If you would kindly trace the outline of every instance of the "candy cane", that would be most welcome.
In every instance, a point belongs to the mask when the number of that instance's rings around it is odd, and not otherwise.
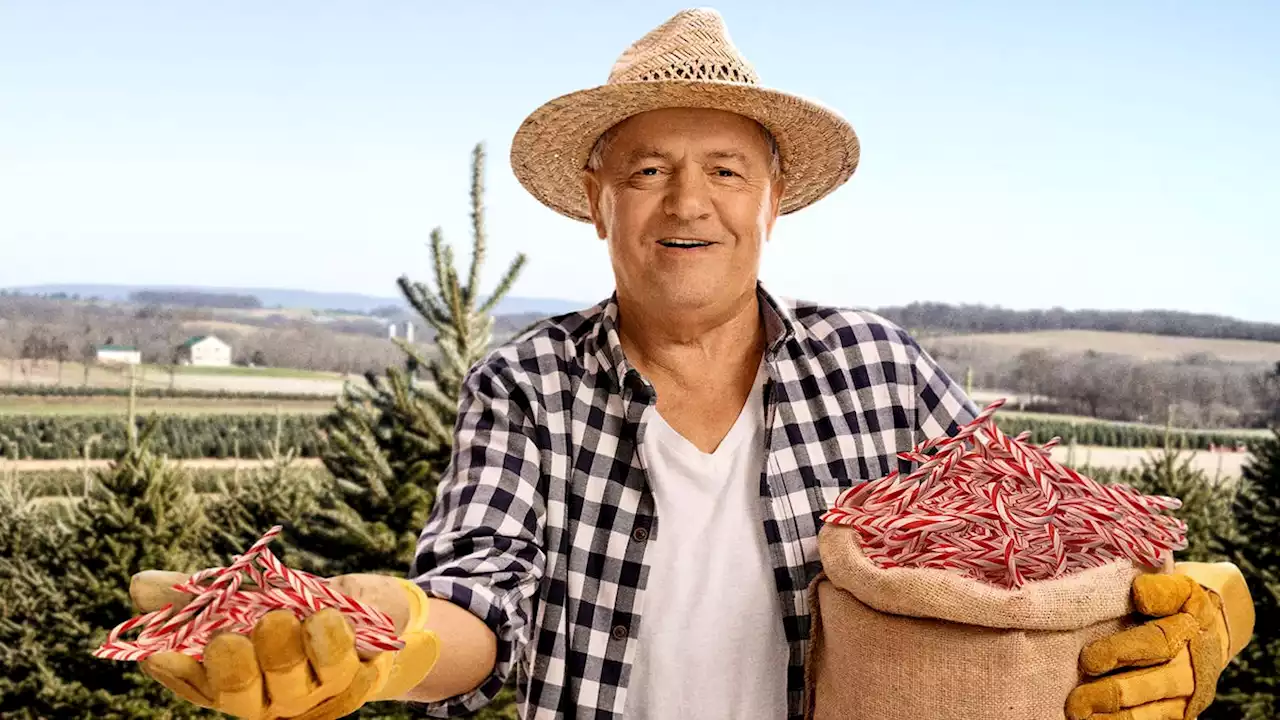
[[[859,485],[842,492],[822,520],[854,530],[867,557],[882,567],[927,567],[961,573],[1003,587],[1014,588],[1122,559],[1157,568],[1174,552],[1187,546],[1185,522],[1164,513],[1182,506],[1176,498],[1143,495],[1130,487],[1117,484],[1103,485],[1052,459],[1051,451],[1060,441],[1056,437],[1040,446],[1028,444],[1029,432],[1010,437],[997,427],[993,417],[1004,401],[995,401],[953,436],[929,439],[896,457],[917,467]]]
[[[376,608],[334,590],[321,578],[285,567],[266,547],[284,528],[276,525],[226,568],[211,568],[197,572],[186,581],[173,586],[174,590],[196,596],[179,612],[171,605],[133,618],[112,629],[104,643],[92,653],[95,657],[120,661],[139,661],[161,652],[178,652],[202,660],[204,648],[215,633],[228,632],[248,635],[260,619],[269,612],[287,610],[300,619],[326,608],[336,608],[352,622],[357,649],[377,651],[394,651],[404,647],[389,616]],[[122,639],[123,635],[139,629],[140,633],[133,642]]]

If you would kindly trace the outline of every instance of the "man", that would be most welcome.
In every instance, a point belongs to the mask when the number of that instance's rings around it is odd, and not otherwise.
[[[977,413],[965,394],[904,331],[871,313],[781,301],[758,283],[760,254],[778,216],[802,209],[833,191],[853,173],[859,158],[858,138],[843,118],[815,103],[761,86],[713,10],[682,11],[627,50],[614,66],[608,85],[555,99],[529,116],[514,139],[511,162],[518,178],[544,205],[590,224],[609,247],[617,290],[611,299],[587,311],[549,319],[496,351],[472,370],[463,389],[452,465],[444,476],[404,594],[389,577],[351,576],[337,580],[342,589],[380,605],[405,629],[424,626],[407,607],[418,597],[439,645],[413,658],[395,655],[395,669],[356,662],[349,634],[334,614],[246,638],[219,638],[203,664],[172,658],[148,662],[148,671],[196,702],[238,710],[242,717],[271,717],[270,703],[309,718],[337,717],[372,699],[416,700],[432,716],[458,715],[484,707],[515,672],[524,718],[780,718],[801,716],[809,621],[806,590],[820,568],[816,541],[820,516],[843,489],[900,468],[896,454],[927,438],[953,432]],[[1166,669],[1158,663],[1142,680],[1089,685],[1076,700],[1083,713],[1145,709],[1100,717],[1182,717],[1193,694],[1200,703],[1213,684],[1197,666],[1194,683],[1157,682]],[[304,658],[327,671],[306,680]],[[282,679],[283,666],[302,674],[293,684]]]

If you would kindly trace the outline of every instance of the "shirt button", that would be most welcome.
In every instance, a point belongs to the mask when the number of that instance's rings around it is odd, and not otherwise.
[[[624,625],[616,625],[612,630],[612,636],[614,640],[621,641],[627,638],[628,630]]]
[[[638,542],[645,542],[649,537],[649,529],[643,526],[635,528],[632,535],[633,539]]]

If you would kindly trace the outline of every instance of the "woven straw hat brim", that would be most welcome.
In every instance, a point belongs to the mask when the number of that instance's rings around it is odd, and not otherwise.
[[[607,84],[561,96],[541,106],[524,121],[514,137],[511,150],[512,169],[523,186],[542,203],[573,220],[591,221],[581,175],[596,139],[616,124],[639,113],[666,108],[720,109],[754,119],[772,133],[778,145],[783,168],[784,192],[780,204],[780,214],[792,213],[816,202],[848,180],[858,165],[861,150],[855,130],[841,116],[817,102],[769,88],[739,83],[698,80],[673,80]]]

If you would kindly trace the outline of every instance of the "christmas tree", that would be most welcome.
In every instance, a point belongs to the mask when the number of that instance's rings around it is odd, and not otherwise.
[[[55,592],[51,579],[36,560],[48,550],[66,547],[62,540],[68,528],[49,522],[53,516],[49,509],[38,507],[14,473],[10,473],[0,485],[0,717],[23,711],[24,702],[20,698],[32,696],[46,690],[42,675],[47,675],[48,660],[38,627],[31,624],[30,619],[38,615]]]
[[[460,390],[466,374],[490,349],[493,326],[492,310],[511,288],[526,260],[522,254],[514,258],[487,299],[480,298],[481,272],[486,253],[483,193],[484,145],[477,145],[473,151],[471,184],[472,256],[465,280],[456,269],[454,253],[437,227],[430,237],[434,285],[400,277],[397,284],[406,301],[435,333],[428,353],[405,338],[394,339],[405,353],[404,366],[389,368],[384,374],[366,373],[367,389],[349,384],[334,411],[321,421],[326,442],[321,457],[335,480],[333,499],[319,513],[316,528],[303,540],[309,550],[329,559],[328,575],[356,572],[375,572],[403,576],[407,571],[433,502],[436,484],[449,465]],[[493,719],[514,717],[513,693],[509,687],[494,703],[476,716]],[[385,702],[360,710],[360,718],[395,718],[404,712]]]
[[[523,254],[514,259],[487,300],[481,302],[479,285],[486,249],[483,196],[484,147],[478,144],[473,151],[471,194],[473,236],[471,265],[464,283],[455,266],[453,251],[438,228],[430,235],[435,287],[402,276],[397,283],[407,302],[435,332],[431,357],[405,338],[395,339],[406,355],[403,367],[388,368],[384,375],[366,374],[367,388],[349,384],[334,411],[321,421],[326,441],[321,457],[336,481],[338,502],[324,514],[330,527],[325,537],[324,557],[344,560],[331,568],[334,574],[345,572],[382,572],[403,575],[407,570],[432,503],[437,479],[449,463],[459,392],[465,374],[487,351],[492,338],[492,309],[510,289],[525,261]]]
[[[1126,474],[1122,481],[1147,495],[1169,496],[1180,500],[1183,506],[1173,514],[1187,523],[1188,548],[1176,554],[1176,560],[1212,562],[1225,559],[1225,553],[1218,538],[1231,534],[1233,526],[1232,501],[1234,494],[1233,481],[1212,478],[1194,465],[1195,453],[1186,453],[1167,447],[1141,463],[1136,473]]]
[[[1213,714],[1214,718],[1242,718],[1246,720],[1268,720],[1280,716],[1280,549],[1276,539],[1280,537],[1280,428],[1276,428],[1270,437],[1253,445],[1250,457],[1243,468],[1239,487],[1233,503],[1235,531],[1222,539],[1228,558],[1240,567],[1245,576],[1255,604],[1256,618],[1254,634],[1250,643],[1223,676],[1219,685],[1222,705],[1232,708],[1232,715]]]
[[[0,717],[27,718],[69,717],[197,718],[214,716],[182,700],[140,672],[136,664],[95,659],[90,653],[103,641],[111,628],[135,615],[128,593],[130,578],[141,570],[159,568],[193,571],[207,566],[205,522],[187,476],[150,449],[150,437],[158,425],[152,421],[139,438],[130,412],[130,445],[109,467],[94,474],[88,495],[68,511],[71,520],[65,528],[25,535],[26,555],[0,558],[0,647],[5,648],[0,667]]]
[[[283,448],[281,416],[277,413],[275,436],[262,465],[218,483],[214,498],[206,503],[205,514],[210,526],[210,549],[213,557],[228,559],[242,552],[256,542],[267,529],[279,525],[283,529],[272,545],[272,552],[289,568],[323,576],[331,576],[331,561],[313,549],[320,544],[311,537],[322,508],[334,505],[334,490],[330,479],[298,462],[296,450]]]

